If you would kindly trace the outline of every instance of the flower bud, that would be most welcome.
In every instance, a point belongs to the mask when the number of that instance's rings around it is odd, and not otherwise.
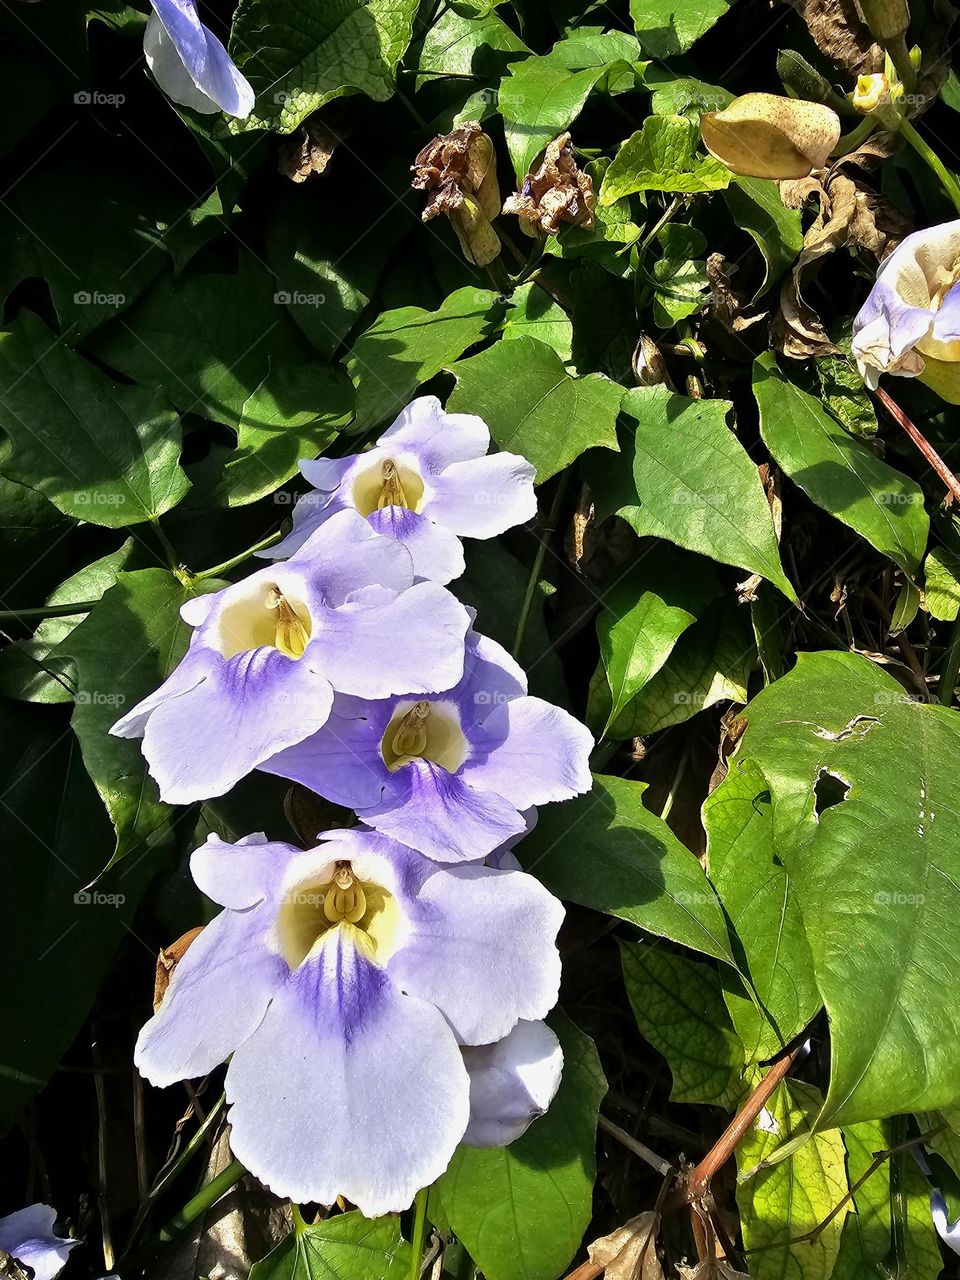
[[[707,150],[735,173],[745,176],[782,180],[799,179],[824,166],[840,135],[840,121],[836,112],[822,104],[761,93],[750,93],[737,98],[724,110],[702,114],[700,123],[702,140]]]
[[[910,26],[910,13],[907,0],[859,0],[859,6],[866,24],[875,38],[884,44],[904,36]]]
[[[642,386],[665,385],[670,391],[674,389],[662,352],[654,340],[645,334],[641,334],[632,357],[632,369],[637,383]]]
[[[430,193],[422,218],[425,222],[441,214],[448,215],[467,260],[479,266],[486,266],[500,255],[502,245],[491,223],[500,211],[500,196],[493,143],[476,122],[468,122],[449,133],[436,137],[418,154],[413,165],[413,187]]]

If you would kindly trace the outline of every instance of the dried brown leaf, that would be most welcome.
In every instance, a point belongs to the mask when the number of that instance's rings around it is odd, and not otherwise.
[[[311,119],[281,144],[278,153],[278,171],[295,183],[302,183],[311,177],[323,173],[330,161],[336,147],[342,139],[317,120]]]
[[[589,228],[593,226],[596,202],[592,179],[578,166],[570,140],[570,134],[565,132],[548,144],[539,163],[534,166],[524,180],[520,191],[508,197],[503,206],[503,213],[519,216],[523,229],[529,233],[556,234],[563,223]]]
[[[656,1234],[659,1227],[659,1216],[651,1209],[636,1216],[610,1234],[598,1239],[588,1246],[588,1258],[593,1265],[604,1267],[606,1280],[662,1280],[663,1274],[656,1248]]]
[[[882,71],[884,59],[883,51],[873,38],[859,14],[854,0],[791,0],[806,24],[814,41],[827,58],[854,76]]]

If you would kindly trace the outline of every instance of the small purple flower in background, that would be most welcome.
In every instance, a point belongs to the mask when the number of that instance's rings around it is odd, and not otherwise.
[[[79,1241],[57,1237],[54,1228],[57,1214],[53,1208],[39,1202],[0,1219],[0,1252],[9,1255],[23,1268],[31,1268],[34,1280],[54,1280],[65,1264],[70,1251]]]
[[[946,1203],[941,1193],[936,1190],[931,1193],[930,1201],[932,1218],[936,1229],[941,1238],[953,1252],[960,1254],[960,1217],[953,1225],[949,1223]]]
[[[252,87],[234,64],[220,40],[199,20],[195,0],[151,0],[153,11],[148,20],[144,36],[144,52],[147,63],[158,85],[168,97],[179,104],[205,114],[221,111],[238,118],[247,118],[253,109],[255,97]]]
[[[558,1089],[562,1072],[563,1056],[557,1036],[542,1022],[521,1021],[506,1037],[492,1044],[468,1047],[462,1050],[470,1079],[470,1119],[462,1141],[467,1145],[478,1147],[500,1147],[508,1145],[520,1137],[534,1120],[546,1112]]]
[[[436,696],[422,697],[413,693],[377,700],[337,696],[329,719],[317,732],[262,763],[261,769],[303,784],[330,800],[354,809],[365,824],[441,862],[482,859],[527,829],[522,812],[540,804],[567,799],[589,790],[592,782],[587,759],[594,742],[588,730],[568,713],[536,697],[527,696],[526,675],[500,645],[471,631],[467,637],[463,679]]]
[[[299,1202],[331,1203],[342,1194],[370,1218],[407,1207],[418,1190],[440,1176],[471,1123],[482,1142],[518,1133],[550,1103],[560,1063],[550,1033],[536,1028],[557,998],[561,964],[555,942],[564,908],[530,875],[478,866],[444,867],[368,829],[331,832],[312,851],[254,838],[234,846],[212,837],[192,856],[191,869],[199,889],[226,908],[198,936],[177,966],[158,1012],[141,1031],[134,1057],[141,1073],[157,1086],[204,1075],[230,1057],[226,1078],[232,1149],[239,1160],[273,1191]],[[505,1088],[502,1111],[490,1091],[497,1080]],[[488,1053],[473,1047],[509,1041]]]
[[[119,737],[143,737],[143,751],[165,801],[186,803],[223,794],[257,765],[321,728],[330,713],[335,690],[378,699],[414,686],[423,693],[444,689],[461,677],[469,615],[447,589],[432,583],[415,584],[410,554],[398,543],[381,537],[356,513],[343,511],[320,528],[293,560],[258,571],[217,593],[195,598],[182,607],[182,616],[195,630],[185,657],[163,685],[115,723],[110,732]]]
[[[293,529],[285,539],[261,554],[270,559],[295,554],[310,535],[335,513],[349,507],[360,512],[377,531],[404,543],[413,556],[417,577],[446,584],[465,570],[460,536],[488,539],[535,516],[534,467],[519,455],[503,452],[487,455],[491,434],[482,419],[474,415],[446,413],[433,395],[413,400],[371,450],[344,458],[301,462],[301,472],[318,492],[305,494],[295,507]]]
[[[870,389],[876,389],[881,373],[912,377],[918,376],[951,403],[960,402],[960,251],[960,219],[911,234],[884,260],[877,274],[876,283],[853,323],[853,352],[862,375]]]

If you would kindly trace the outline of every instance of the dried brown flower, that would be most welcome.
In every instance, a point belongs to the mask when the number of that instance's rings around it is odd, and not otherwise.
[[[518,192],[508,197],[503,207],[504,214],[516,214],[521,220],[521,227],[529,234],[557,234],[562,222],[589,228],[593,226],[596,202],[592,179],[578,167],[570,142],[570,133],[564,133],[548,144],[538,165],[531,169]]]
[[[501,210],[493,143],[476,122],[467,122],[450,133],[436,137],[418,154],[412,167],[412,187],[430,193],[421,217],[425,223],[442,214],[449,216],[466,258],[480,267],[487,265],[501,253],[501,243],[491,223]]]
[[[302,183],[315,174],[320,174],[324,172],[341,138],[317,120],[310,120],[281,144],[278,153],[278,171],[295,183]]]

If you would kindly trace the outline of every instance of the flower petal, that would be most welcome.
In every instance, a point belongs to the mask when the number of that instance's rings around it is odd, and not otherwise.
[[[466,1126],[469,1112],[467,1073],[453,1035],[437,1009],[400,992],[386,975],[357,950],[344,926],[334,930],[316,958],[299,967],[274,1001],[257,1032],[235,1052],[225,1080],[231,1121],[231,1146],[237,1158],[276,1193],[300,1202],[331,1203],[342,1194],[370,1218],[407,1208],[418,1190],[434,1181],[445,1169]]]
[[[519,809],[567,799],[590,790],[592,782],[588,761],[593,745],[592,735],[580,722],[563,710],[538,698],[526,696],[495,706],[483,722],[482,728],[471,735],[477,754],[464,765],[464,778],[471,786],[503,796]]]
[[[251,835],[232,843],[223,840],[215,834],[210,834],[203,845],[194,851],[190,860],[191,875],[201,892],[218,904],[236,910],[252,907],[269,896],[271,886],[278,882],[291,858],[298,856],[301,851],[294,846],[279,842],[267,842],[265,835]]]
[[[409,404],[380,438],[378,444],[382,447],[388,444],[392,448],[402,447],[422,458],[425,464],[425,471],[435,475],[451,464],[481,457],[488,451],[490,440],[489,429],[483,419],[475,415],[446,413],[435,396],[425,396],[416,399]]]
[[[477,1147],[503,1147],[519,1138],[534,1120],[546,1112],[559,1087],[563,1064],[563,1054],[557,1037],[544,1022],[523,1020],[504,1038],[493,1044],[464,1047],[463,1056],[470,1078],[470,1120],[462,1141],[467,1145]]]
[[[457,578],[464,572],[465,563],[462,545],[456,534],[424,515],[420,515],[405,508],[391,505],[371,514],[367,519],[370,526],[383,536],[392,538],[404,545],[413,558],[414,572],[418,579],[430,581],[443,585]]]
[[[380,745],[391,716],[392,702],[370,702],[339,696],[334,701],[334,712],[320,730],[302,742],[285,750],[260,765],[262,770],[300,783],[335,803],[358,809],[378,804],[386,793],[397,798],[406,793],[406,788],[396,774],[391,774],[384,763]],[[355,715],[346,714],[351,706],[357,706]]]
[[[239,118],[247,118],[254,107],[255,96],[252,87],[230,58],[220,40],[200,22],[192,0],[151,0],[154,10],[147,24],[144,37],[144,51],[149,66],[162,90],[176,102],[205,114],[220,110]]]
[[[492,793],[482,793],[467,786],[460,774],[451,774],[429,760],[415,759],[397,771],[395,776],[402,779],[407,790],[400,797],[386,793],[378,804],[360,812],[362,820],[375,829],[439,862],[470,861],[483,858],[498,846],[524,830],[524,821],[511,803]]]
[[[293,510],[293,524],[289,533],[277,543],[257,553],[260,559],[277,560],[293,557],[322,525],[335,514],[344,508],[335,495],[320,492],[308,491],[299,498]]]
[[[538,510],[534,489],[535,468],[521,456],[510,453],[498,453],[469,461],[453,463],[431,481],[430,495],[423,508],[424,515],[462,536],[490,538],[533,518]]]
[[[204,1076],[225,1060],[256,1030],[286,969],[283,961],[267,949],[265,938],[270,925],[267,911],[261,905],[244,911],[225,910],[204,928],[177,964],[158,1012],[142,1027],[133,1057],[139,1070],[152,1084],[163,1087],[176,1081]]]
[[[381,537],[356,510],[339,510],[322,524],[300,548],[296,556],[287,563],[287,571],[306,575],[317,582],[327,608],[340,607],[358,590],[374,584],[400,593],[413,584],[413,568],[411,556],[398,542]],[[271,570],[261,570],[260,575],[270,574]]]
[[[934,1225],[938,1234],[948,1247],[956,1253],[960,1254],[960,1218],[952,1226],[949,1222],[945,1200],[939,1191],[932,1191],[930,1199],[931,1213]]]
[[[36,1203],[0,1219],[0,1250],[14,1258],[22,1265],[32,1269],[34,1280],[54,1280],[67,1261],[70,1250],[81,1242],[58,1237],[55,1232],[56,1211],[48,1205]]]
[[[520,1019],[541,1019],[556,1003],[560,978],[560,957],[554,941],[565,913],[560,902],[529,874],[473,865],[437,869],[423,884],[415,898],[404,904],[412,931],[408,942],[388,960],[388,971],[404,990],[436,1005],[448,1019],[462,1044],[487,1044],[506,1036]]]

